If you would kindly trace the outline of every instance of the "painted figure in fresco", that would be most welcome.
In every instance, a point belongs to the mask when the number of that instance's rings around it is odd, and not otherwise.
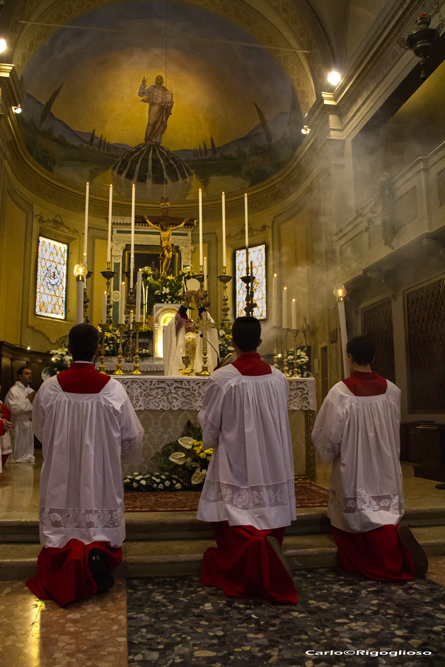
[[[180,224],[176,226],[172,226],[169,222],[162,222],[159,224],[153,224],[145,215],[144,219],[146,223],[161,233],[161,246],[160,259],[162,263],[162,274],[163,276],[167,275],[173,253],[173,247],[171,241],[171,235],[173,231],[182,227],[191,220],[187,218]]]
[[[167,128],[168,119],[172,112],[173,103],[173,93],[166,88],[163,84],[164,81],[162,76],[158,75],[155,80],[155,85],[146,86],[146,77],[143,77],[142,82],[139,88],[138,94],[142,99],[141,101],[149,104],[148,117],[148,122],[145,135],[145,142],[161,144],[163,135]]]

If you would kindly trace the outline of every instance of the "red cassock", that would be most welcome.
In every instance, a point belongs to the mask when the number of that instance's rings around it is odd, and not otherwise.
[[[88,566],[88,556],[91,549],[99,549],[110,571],[114,570],[122,560],[122,546],[110,546],[110,542],[85,538],[85,542],[79,539],[69,539],[70,530],[67,526],[66,531],[68,539],[60,548],[44,546],[39,555],[37,563],[37,576],[26,582],[31,592],[41,599],[56,601],[59,605],[64,606],[72,601],[87,599],[96,594],[97,588]],[[57,376],[58,387],[65,393],[85,395],[85,416],[81,419],[88,419],[89,404],[94,398],[90,395],[108,392],[102,403],[107,404],[111,401],[109,396],[111,391],[122,391],[120,387],[116,390],[111,388],[111,384],[105,389],[110,377],[97,372],[90,363],[75,363],[65,372]],[[70,440],[69,436],[72,431],[71,425],[66,423],[67,447],[76,449],[79,457],[87,456],[91,449],[91,437],[86,445],[78,434]],[[42,427],[44,465],[51,466],[60,454],[49,443],[52,436]],[[114,467],[119,467],[119,477],[121,476],[120,469],[121,443],[107,439],[106,446],[107,450],[116,449],[114,457],[118,462]],[[69,475],[66,494],[72,493],[72,484],[80,485],[79,492],[82,498],[82,480],[73,480],[73,476]],[[138,434],[138,429],[142,430],[137,420],[138,427],[133,427],[134,434],[130,433],[129,437]],[[109,469],[108,461],[104,461],[104,475]],[[112,480],[105,477],[104,485],[109,487]],[[99,526],[97,530],[99,534],[104,533],[104,529]],[[101,456],[98,455],[96,465],[100,464]],[[119,434],[119,423],[115,429]],[[81,427],[81,432],[85,432],[85,426]],[[43,385],[45,391],[50,388]],[[36,411],[36,429],[38,419]],[[118,399],[123,399],[118,392]],[[41,398],[39,405],[45,400]]]
[[[227,596],[243,598],[262,598],[274,603],[297,604],[297,595],[293,582],[284,566],[266,538],[272,535],[281,546],[285,532],[285,527],[261,530],[251,525],[230,525],[228,521],[220,521],[211,523],[217,548],[208,548],[204,554],[201,575],[202,584],[221,588]],[[271,374],[272,370],[256,353],[244,353],[232,364],[243,376],[258,376]]]
[[[360,533],[347,532],[333,526],[331,528],[333,537],[336,543],[341,567],[348,571],[361,574],[369,578],[379,581],[393,582],[411,580],[415,578],[414,562],[412,556],[398,535],[398,526],[393,524],[387,524],[373,530]],[[355,396],[375,396],[385,394],[387,387],[387,381],[375,372],[369,373],[355,372],[352,376],[342,381]]]

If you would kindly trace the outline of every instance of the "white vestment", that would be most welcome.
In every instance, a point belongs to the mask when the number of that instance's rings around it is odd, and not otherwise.
[[[34,391],[30,386],[26,387],[18,380],[11,388],[5,398],[5,404],[11,411],[11,419],[15,426],[13,433],[13,455],[16,462],[32,462],[35,460],[34,455],[34,439],[31,421],[33,405],[27,396]]]
[[[185,368],[182,358],[186,354],[185,345],[185,338],[186,334],[185,327],[187,320],[177,313],[164,329],[163,336],[163,354],[164,376],[181,376],[180,369]],[[209,372],[212,372],[218,362],[219,349],[218,334],[216,327],[207,330],[207,364]],[[194,365],[194,375],[202,370],[203,339],[200,332],[198,332]],[[210,322],[214,322],[211,317],[205,310],[201,317],[208,318]]]
[[[43,462],[40,484],[40,541],[43,546],[61,548],[73,537],[87,544],[98,541],[106,541],[113,547],[121,546],[125,533],[121,456],[140,458],[143,430],[124,388],[118,381],[111,379],[99,393],[85,394],[64,392],[55,376],[46,380],[39,390],[34,400],[33,425],[36,436],[42,443]]]
[[[296,519],[293,454],[287,409],[288,383],[283,374],[273,367],[271,374],[256,376],[243,376],[232,364],[214,371],[208,382],[201,411],[198,416],[203,432],[203,449],[214,447],[199,504],[197,519],[209,522],[228,521],[230,525],[251,525],[261,530],[272,529],[289,525]]]
[[[324,463],[333,462],[330,483],[330,493],[328,515],[333,526],[347,532],[366,532],[388,524],[397,524],[404,513],[401,466],[399,461],[400,441],[400,389],[387,380],[387,390],[384,394],[372,396],[355,396],[342,381],[337,383],[329,392],[316,418],[312,435],[316,449]]]
[[[12,448],[10,436],[9,432],[5,429],[4,431],[4,435],[0,437],[0,453],[2,456],[7,454],[11,454],[12,452]],[[0,464],[0,473],[2,469],[1,463]],[[2,403],[2,401],[0,401],[0,406]]]

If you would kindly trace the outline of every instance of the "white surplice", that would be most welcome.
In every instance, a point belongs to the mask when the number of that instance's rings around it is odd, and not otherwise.
[[[55,376],[46,380],[39,390],[34,400],[33,425],[36,436],[42,443],[43,463],[40,484],[40,538],[42,546],[62,548],[72,537],[86,543],[108,541],[112,547],[120,547],[125,537],[125,531],[121,455],[127,462],[136,462],[139,458],[142,445],[143,430],[124,388],[118,381],[111,379],[99,393],[85,394],[64,392]]]
[[[187,320],[181,316],[178,312],[165,328],[163,335],[163,350],[164,376],[181,376],[180,369],[185,367],[181,358],[186,354],[185,338],[186,334],[185,327]],[[211,373],[218,363],[219,348],[218,335],[216,327],[207,330],[207,363],[209,371]],[[202,368],[203,338],[198,331],[197,338],[194,366],[193,370],[195,374],[201,372]],[[208,318],[213,323],[211,316],[205,310],[201,317]]]
[[[197,519],[209,522],[228,521],[230,525],[251,525],[261,530],[272,529],[289,525],[296,519],[293,454],[287,409],[288,383],[283,374],[273,367],[271,374],[256,376],[242,375],[232,364],[215,371],[209,379],[203,402],[203,406],[198,416],[203,432],[204,449],[214,447],[199,504]]]
[[[11,419],[15,426],[13,433],[13,454],[15,462],[32,462],[35,460],[34,455],[34,436],[31,421],[33,405],[27,396],[34,391],[30,386],[26,387],[18,380],[11,388],[5,398],[5,404],[11,411]]]
[[[329,392],[316,418],[312,435],[316,449],[324,463],[332,462],[328,515],[333,526],[347,532],[366,532],[388,524],[397,524],[404,513],[401,466],[399,461],[400,441],[400,389],[387,380],[387,390],[384,394],[372,396],[355,396],[342,381],[337,383]]]

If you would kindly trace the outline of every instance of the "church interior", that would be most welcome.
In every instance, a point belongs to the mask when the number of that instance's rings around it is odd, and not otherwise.
[[[297,484],[304,498],[284,543],[300,599],[296,608],[226,597],[200,584],[199,569],[203,552],[212,542],[210,530],[196,519],[195,493],[134,494],[126,509],[127,540],[113,590],[65,609],[32,596],[23,582],[35,574],[39,543],[39,481],[43,456],[36,446],[34,464],[7,462],[0,474],[0,588],[2,604],[0,663],[8,667],[144,667],[151,665],[337,666],[374,665],[444,665],[445,505],[445,10],[444,0],[73,0],[0,0],[0,397],[3,402],[21,366],[33,372],[32,389],[37,391],[48,369],[63,363],[68,332],[79,321],[101,326],[100,371],[118,374],[145,430],[142,464],[123,468],[127,479],[153,471],[153,459],[160,447],[182,436],[189,420],[195,423],[207,377],[194,377],[188,355],[178,381],[165,383],[167,326],[181,305],[188,279],[193,279],[213,320],[221,358],[230,350],[230,325],[245,312],[259,318],[262,328],[261,357],[290,378],[289,414]],[[330,467],[319,462],[309,436],[315,416],[331,388],[349,374],[345,343],[357,335],[368,335],[377,348],[373,369],[401,388],[400,456],[405,496],[405,519],[428,554],[431,565],[425,578],[397,585],[366,580],[340,569],[326,514]],[[145,495],[155,498],[150,506],[137,503]]]

